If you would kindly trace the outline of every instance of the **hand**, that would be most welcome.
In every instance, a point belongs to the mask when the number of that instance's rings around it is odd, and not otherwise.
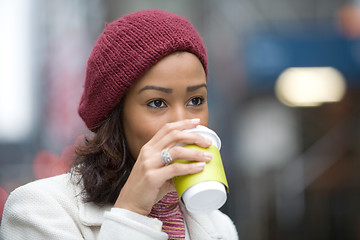
[[[195,128],[199,123],[198,119],[190,119],[165,124],[152,138],[152,139],[141,148],[139,155],[127,181],[123,187],[115,204],[114,207],[123,208],[144,215],[149,215],[153,205],[163,197],[168,192],[174,189],[173,184],[171,179],[176,176],[198,173],[205,167],[205,163],[211,160],[212,156],[201,151],[184,148],[176,145],[179,143],[190,144],[194,144],[205,148],[211,146],[211,141],[195,133],[189,133],[181,130]],[[161,151],[168,147],[173,161],[179,159],[197,161],[196,163],[187,164],[175,163],[165,166],[161,160]]]

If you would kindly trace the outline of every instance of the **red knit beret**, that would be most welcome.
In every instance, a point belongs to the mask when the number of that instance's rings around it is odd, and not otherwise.
[[[187,19],[178,16],[172,13],[161,10],[143,10],[126,15],[107,25],[99,37],[88,59],[84,89],[80,102],[78,111],[87,126],[91,131],[96,132],[98,128],[120,101],[124,95],[143,74],[152,66],[165,56],[176,51],[186,51],[195,54],[201,62],[207,75],[207,59],[206,50],[202,40],[195,28]]]

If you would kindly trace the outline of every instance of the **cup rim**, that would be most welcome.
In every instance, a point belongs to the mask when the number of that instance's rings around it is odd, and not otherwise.
[[[190,129],[186,129],[183,131],[189,132],[193,132],[199,134],[212,140],[213,145],[219,149],[220,151],[221,147],[221,141],[219,137],[216,133],[216,132],[211,129],[207,127],[202,125],[199,125],[194,128]]]

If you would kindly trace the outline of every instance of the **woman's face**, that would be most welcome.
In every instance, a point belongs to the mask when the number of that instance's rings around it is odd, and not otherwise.
[[[206,77],[204,69],[198,58],[193,54],[186,52],[176,52],[163,58],[141,77],[128,92],[125,98],[123,112],[123,123],[125,134],[130,152],[136,159],[142,146],[150,140],[153,136],[164,124],[185,119],[199,118],[201,125],[208,126],[208,113],[207,94]]]

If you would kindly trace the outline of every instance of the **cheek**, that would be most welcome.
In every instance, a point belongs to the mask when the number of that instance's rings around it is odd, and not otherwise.
[[[205,110],[201,113],[199,117],[200,119],[200,125],[207,126],[208,126],[209,116],[208,107],[207,104]]]
[[[133,157],[135,158],[137,157],[142,146],[148,142],[158,130],[162,126],[157,126],[158,121],[154,120],[154,121],[147,119],[144,114],[138,113],[137,114],[133,112],[131,113],[124,111],[124,126],[125,136],[127,141],[128,147]]]
[[[208,117],[204,118],[201,118],[200,123],[200,125],[206,126],[207,128],[208,124]]]

